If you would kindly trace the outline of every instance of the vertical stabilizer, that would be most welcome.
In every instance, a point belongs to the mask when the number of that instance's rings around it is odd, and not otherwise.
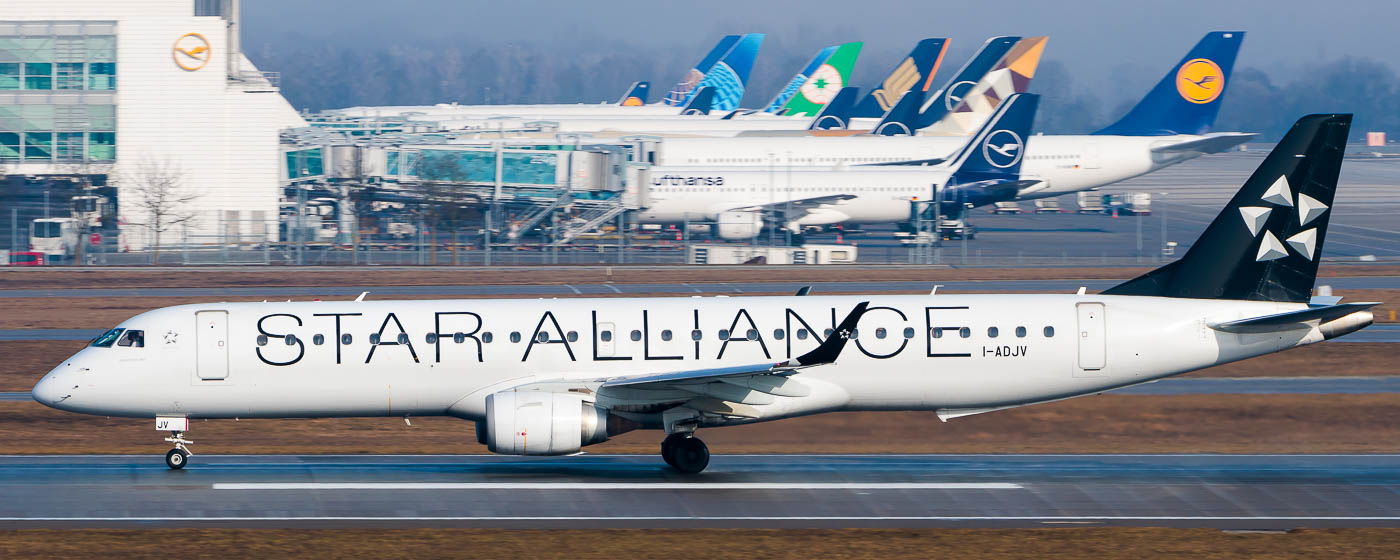
[[[856,118],[878,118],[887,113],[898,103],[904,94],[917,89],[921,93],[920,100],[930,91],[932,79],[937,72],[947,48],[947,38],[928,38],[918,42],[909,55],[900,62],[880,84],[877,88],[868,93],[855,107],[852,116]]]
[[[794,96],[783,106],[784,114],[790,116],[814,116],[821,112],[823,106],[835,98],[838,94],[850,81],[851,72],[859,55],[864,42],[851,42],[842,45],[821,65],[809,77]]]
[[[1203,134],[1210,132],[1220,109],[1236,57],[1244,37],[1244,32],[1237,31],[1207,33],[1184,58],[1170,69],[1157,85],[1121,120],[1094,134],[1144,136],[1186,134]]]
[[[1180,260],[1176,261],[1108,290],[1104,294],[1213,299],[1307,302],[1311,295],[1329,220],[1351,120],[1350,114],[1307,115],[1297,122]]]
[[[859,88],[852,86],[843,88],[830,102],[825,105],[809,126],[807,130],[843,130],[848,129],[850,122],[850,114],[859,93]]]
[[[913,135],[919,112],[924,100],[924,92],[918,88],[913,88],[906,92],[891,110],[887,112],[871,132],[873,135],[888,136],[908,136]]]
[[[713,104],[715,97],[715,88],[711,86],[701,86],[682,109],[680,115],[708,115],[713,108]]]
[[[775,113],[779,111],[817,69],[837,50],[838,46],[830,46],[822,49],[803,67],[775,97],[769,104],[765,106],[764,112]]]
[[[1048,38],[1041,36],[1022,39],[1003,56],[1001,60],[968,91],[956,105],[939,120],[926,129],[926,134],[935,135],[962,136],[973,134],[996,110],[1001,102],[1013,94],[1026,92],[1039,64]]]
[[[721,111],[730,111],[738,108],[745,91],[746,83],[765,35],[761,34],[745,34],[724,57],[711,68],[699,82],[699,87],[712,87],[714,91],[714,98],[711,109]]]
[[[964,95],[983,78],[1004,55],[1022,39],[1018,36],[1002,36],[989,38],[970,59],[935,93],[927,97],[919,119],[918,128],[927,127],[940,119],[960,103]]]
[[[708,72],[719,60],[731,50],[740,39],[741,35],[727,35],[721,39],[697,65],[686,73],[684,78],[674,86],[662,102],[667,105],[679,107],[685,104]]]
[[[646,81],[639,81],[633,83],[619,100],[616,105],[627,107],[638,106],[642,106],[646,104],[649,96],[649,91],[650,83]]]

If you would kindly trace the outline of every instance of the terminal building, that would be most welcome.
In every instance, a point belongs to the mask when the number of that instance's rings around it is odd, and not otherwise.
[[[18,0],[0,3],[0,163],[13,190],[41,184],[48,178],[66,177],[86,186],[105,186],[114,194],[115,220],[120,225],[121,249],[139,249],[151,243],[151,222],[149,198],[159,195],[182,199],[194,217],[185,227],[189,234],[275,235],[281,193],[280,130],[305,126],[305,122],[279,93],[277,75],[260,71],[239,51],[238,0]]]

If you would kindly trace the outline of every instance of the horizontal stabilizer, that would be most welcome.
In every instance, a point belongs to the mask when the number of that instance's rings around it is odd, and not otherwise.
[[[1155,146],[1150,150],[1155,153],[1196,153],[1211,154],[1223,152],[1249,141],[1258,135],[1253,133],[1214,133],[1198,139]]]
[[[1365,310],[1380,304],[1380,302],[1361,302],[1315,307],[1289,312],[1211,324],[1209,326],[1215,330],[1232,333],[1266,333],[1300,327],[1311,321],[1325,322],[1340,318],[1356,312]]]

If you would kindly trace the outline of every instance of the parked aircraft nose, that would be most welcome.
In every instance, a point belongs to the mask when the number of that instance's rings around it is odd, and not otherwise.
[[[47,406],[58,408],[60,403],[67,398],[66,388],[61,380],[59,375],[51,373],[43,378],[32,390],[32,398],[36,401]]]

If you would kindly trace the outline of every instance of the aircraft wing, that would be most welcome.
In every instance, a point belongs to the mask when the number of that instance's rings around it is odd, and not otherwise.
[[[771,210],[784,211],[789,208],[800,215],[828,205],[857,198],[857,195],[845,194],[836,194],[786,201],[774,202],[765,204],[737,207],[726,209],[732,211],[758,211]]]
[[[644,388],[666,388],[671,385],[705,382],[726,378],[762,375],[789,375],[803,368],[833,363],[841,353],[860,319],[866,310],[869,302],[861,302],[852,310],[827,339],[815,349],[798,357],[782,362],[690,370],[614,378],[605,381],[599,391],[619,387]]]
[[[1196,152],[1208,154],[1219,153],[1244,143],[1254,138],[1258,134],[1250,133],[1213,133],[1197,139],[1161,145],[1151,148],[1151,152],[1167,154]]]

